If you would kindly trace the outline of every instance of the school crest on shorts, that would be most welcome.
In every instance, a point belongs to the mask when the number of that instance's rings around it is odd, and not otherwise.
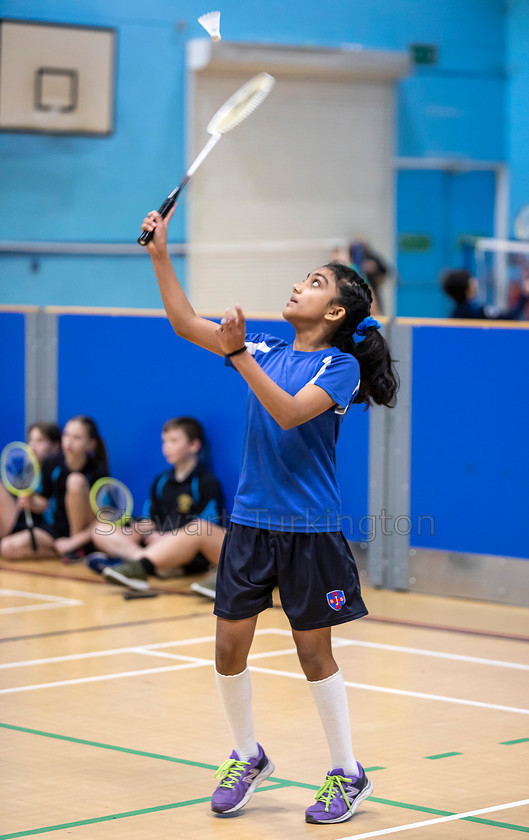
[[[343,590],[335,590],[330,592],[326,595],[328,603],[334,611],[339,611],[346,602],[346,599]]]

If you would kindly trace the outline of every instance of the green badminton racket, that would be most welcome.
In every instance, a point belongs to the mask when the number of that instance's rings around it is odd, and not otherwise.
[[[0,458],[0,474],[2,482],[9,492],[19,498],[23,498],[32,495],[40,484],[41,472],[38,460],[32,449],[25,442],[15,441],[6,445],[2,451]],[[34,521],[30,508],[25,508],[24,513],[26,525],[29,531],[33,551],[37,552],[37,544],[34,532]]]

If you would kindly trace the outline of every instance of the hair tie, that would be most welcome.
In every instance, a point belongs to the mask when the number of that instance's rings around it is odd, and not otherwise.
[[[373,327],[377,329],[377,330],[381,328],[381,323],[374,318],[370,316],[368,316],[359,323],[353,335],[353,340],[355,344],[361,343],[365,338],[367,333],[367,329]]]

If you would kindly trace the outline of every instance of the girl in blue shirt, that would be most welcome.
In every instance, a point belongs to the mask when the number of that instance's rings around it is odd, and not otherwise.
[[[246,664],[259,613],[272,604],[272,591],[277,584],[302,667],[311,688],[329,744],[332,768],[304,817],[308,823],[339,823],[351,818],[361,802],[372,792],[372,786],[353,754],[345,684],[332,652],[331,627],[368,614],[361,597],[356,565],[340,527],[340,498],[335,469],[335,446],[343,418],[352,402],[394,406],[399,383],[387,343],[379,332],[380,324],[370,317],[372,295],[366,282],[352,269],[334,262],[316,269],[294,287],[282,314],[297,332],[293,344],[266,334],[246,334],[242,309],[228,310],[220,325],[196,315],[176,278],[166,246],[167,228],[172,212],[165,219],[151,210],[141,228],[154,234],[148,247],[167,314],[176,334],[221,356],[248,382],[249,392],[242,466],[231,522],[225,538],[218,570],[215,609],[217,620],[216,645],[216,682],[236,749],[216,773],[219,784],[212,797],[211,809],[219,814],[240,811],[259,784],[271,774],[275,767],[255,739],[252,714],[250,674]]]

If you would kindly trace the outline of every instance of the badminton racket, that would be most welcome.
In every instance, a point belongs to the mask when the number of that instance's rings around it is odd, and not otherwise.
[[[207,127],[207,132],[212,136],[190,166],[181,182],[167,197],[159,209],[160,215],[165,218],[175,203],[181,191],[223,135],[236,127],[258,108],[274,87],[275,79],[265,71],[253,77],[234,93],[219,109],[212,118]],[[153,231],[144,231],[137,240],[140,245],[145,246],[152,240]]]
[[[27,497],[35,492],[40,482],[41,472],[39,463],[33,450],[24,442],[15,441],[5,446],[0,457],[0,474],[2,482],[9,492],[19,498]],[[34,530],[34,522],[30,508],[25,508],[24,513],[26,525],[29,531],[33,551],[37,552],[37,545]]]
[[[133,510],[133,497],[127,486],[119,480],[109,477],[102,477],[95,482],[91,488],[89,496],[89,501],[92,509],[99,522],[112,523],[117,527],[127,522],[131,517]]]

